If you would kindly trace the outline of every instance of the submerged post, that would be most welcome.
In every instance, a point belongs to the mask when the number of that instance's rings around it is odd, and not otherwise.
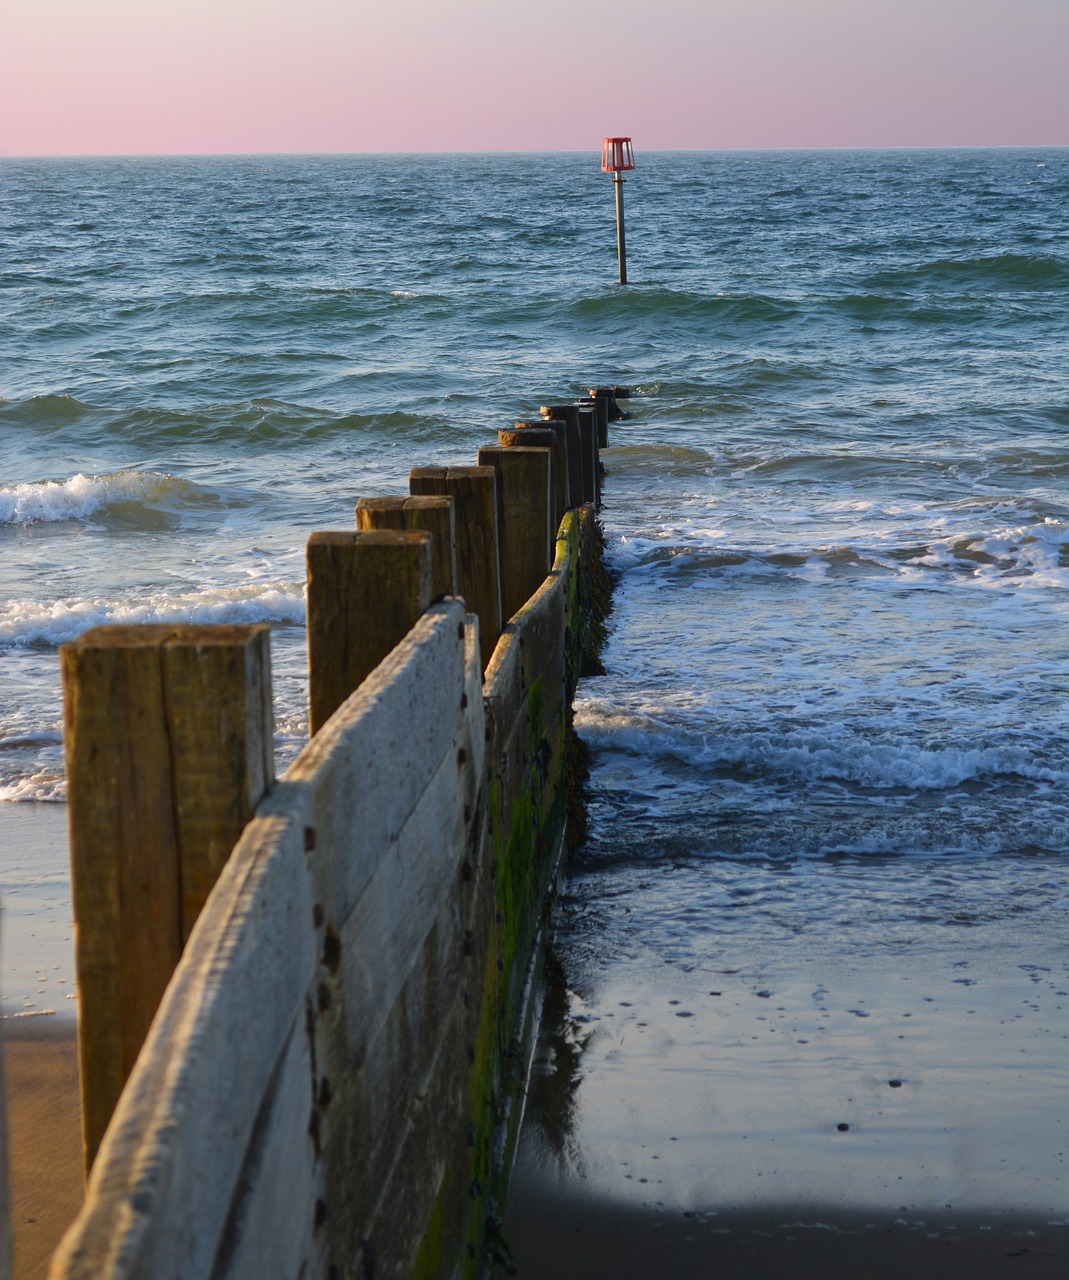
[[[622,171],[631,170],[635,168],[631,139],[627,137],[612,137],[603,139],[602,172],[612,172],[615,191],[618,252],[619,274],[619,284],[627,284],[626,251],[623,193],[624,180],[621,175]]]
[[[87,1172],[196,918],[241,832],[274,779],[273,728],[268,630],[266,626],[148,626],[97,626],[61,648],[79,1006],[79,1048],[85,1166]]]

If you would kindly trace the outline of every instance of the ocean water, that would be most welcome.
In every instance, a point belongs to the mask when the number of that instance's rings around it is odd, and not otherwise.
[[[411,466],[469,462],[499,427],[600,383],[629,386],[628,419],[611,427],[603,514],[618,588],[604,676],[583,683],[576,721],[592,752],[590,839],[571,864],[563,931],[577,988],[613,953],[691,970],[715,965],[727,938],[760,948],[818,934],[843,948],[952,954],[971,927],[1057,932],[1069,840],[1066,619],[1069,602],[1069,232],[1069,150],[641,153],[626,188],[630,286],[617,286],[613,196],[595,155],[375,156],[0,161],[3,355],[0,384],[0,800],[63,802],[59,644],[98,622],[178,621],[271,623],[279,767],[307,735],[302,548],[311,530],[351,527],[356,498],[404,491]]]

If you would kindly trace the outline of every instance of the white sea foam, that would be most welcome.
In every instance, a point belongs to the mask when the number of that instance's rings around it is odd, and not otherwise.
[[[1032,589],[1069,587],[1069,527],[1055,518],[995,528],[988,532],[965,526],[953,529],[948,517],[928,512],[925,528],[904,530],[892,524],[875,538],[873,527],[845,530],[842,542],[814,546],[802,537],[783,537],[784,525],[807,523],[805,513],[765,513],[766,533],[776,532],[768,541],[740,538],[735,516],[718,509],[719,523],[710,523],[707,513],[698,513],[690,520],[673,519],[622,537],[610,546],[613,564],[619,572],[656,572],[667,564],[677,569],[689,565],[710,571],[710,587],[720,579],[778,575],[813,581],[826,577],[829,567],[850,561],[892,573],[897,584],[929,584],[932,571],[952,571],[978,586],[998,588],[1027,586]],[[784,555],[805,557],[803,564],[784,563]],[[856,509],[858,504],[842,504],[843,511]]]
[[[938,791],[979,779],[1011,776],[1058,785],[1069,783],[1069,771],[1041,764],[1027,747],[1016,745],[971,747],[949,744],[933,750],[901,737],[885,741],[868,739],[844,726],[824,725],[815,731],[779,734],[736,731],[725,737],[691,731],[647,715],[628,715],[588,699],[577,708],[576,726],[586,740],[596,748],[619,751],[653,760],[673,760],[699,770],[731,769],[750,774],[794,777],[809,781],[838,782],[875,790]]]
[[[25,525],[87,519],[116,503],[136,502],[149,506],[165,506],[177,501],[190,501],[208,494],[191,483],[166,474],[130,469],[93,476],[78,473],[67,480],[32,482],[0,487],[0,524]]]
[[[0,781],[0,802],[60,803],[66,799],[66,781],[62,771],[54,772],[40,772],[18,777],[7,783]]]
[[[163,623],[231,624],[264,623],[279,625],[302,625],[305,618],[304,585],[283,581],[228,587],[211,587],[178,595],[154,594],[143,598],[113,600],[91,597],[59,600],[54,602],[16,601],[0,604],[0,645],[13,646],[36,644],[57,645],[73,639],[90,627],[106,624]]]

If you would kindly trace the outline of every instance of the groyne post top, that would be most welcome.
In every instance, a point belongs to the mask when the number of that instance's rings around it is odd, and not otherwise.
[[[425,531],[432,535],[431,590],[432,600],[457,595],[456,574],[456,542],[453,498],[446,496],[390,496],[359,499],[354,510],[358,531],[393,530]]]
[[[312,533],[307,545],[308,601],[307,629],[309,660],[310,733],[315,734],[348,697],[404,637],[429,606],[431,598],[431,535],[424,531],[327,531]]]
[[[497,484],[495,468],[487,466],[415,467],[410,472],[410,491],[413,496],[448,496],[453,499],[456,537],[457,589],[471,611],[479,617],[480,646],[483,669],[487,666],[503,627],[500,578]]]
[[[503,617],[511,619],[536,591],[550,570],[553,536],[552,452],[546,447],[483,447],[478,452],[478,464],[493,466],[497,474],[498,513],[501,561],[501,585]]]
[[[76,962],[79,988],[79,1042],[84,1150],[87,1171],[193,924],[242,830],[273,781],[273,726],[268,628],[264,627],[100,626],[61,648]]]
[[[539,419],[530,421],[516,421],[511,429],[499,429],[498,444],[507,447],[518,445],[526,446],[531,431],[537,434],[530,437],[531,444],[542,446],[545,442],[545,432],[551,432],[553,437],[553,456],[554,532],[558,529],[570,504],[570,486],[567,435],[567,428],[564,422]]]

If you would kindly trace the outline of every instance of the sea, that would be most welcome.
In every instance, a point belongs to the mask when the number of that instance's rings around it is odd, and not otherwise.
[[[760,995],[763,959],[815,945],[892,969],[901,960],[961,964],[969,935],[994,929],[1033,991],[1065,996],[1064,927],[1069,840],[1068,631],[1069,588],[1069,148],[642,152],[625,185],[629,284],[618,284],[613,183],[588,153],[0,159],[0,807],[65,804],[59,645],[98,623],[270,623],[279,771],[308,735],[303,548],[312,530],[351,528],[357,498],[405,492],[412,466],[470,463],[499,428],[604,384],[627,388],[605,455],[603,520],[616,593],[602,675],[583,680],[575,723],[590,752],[588,839],[569,861],[557,946],[581,1019],[611,963],[676,973],[744,973]],[[32,845],[0,851],[0,895],[10,916],[27,897],[70,894],[64,865],[36,866]]]

